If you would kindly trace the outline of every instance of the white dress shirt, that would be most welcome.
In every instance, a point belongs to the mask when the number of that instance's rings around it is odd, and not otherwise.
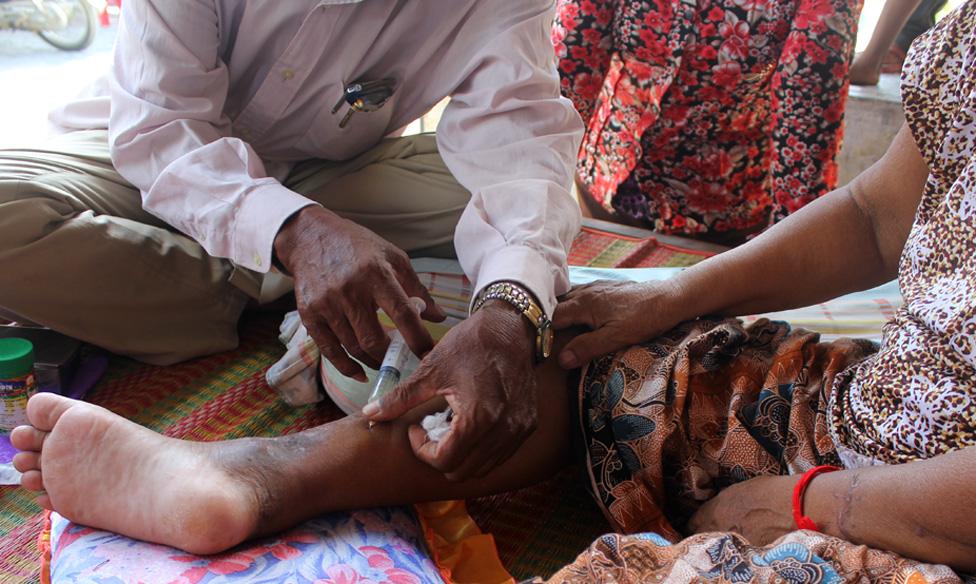
[[[110,101],[87,100],[65,108],[53,119],[65,127],[108,127],[112,158],[119,172],[141,190],[145,209],[200,242],[209,253],[263,273],[271,267],[272,243],[284,220],[313,202],[280,184],[295,162],[312,158],[343,160],[353,157],[420,116],[446,96],[452,98],[438,126],[437,141],[444,163],[473,196],[457,227],[455,242],[461,264],[478,289],[496,280],[515,280],[533,290],[551,316],[558,295],[568,289],[566,254],[579,225],[579,209],[569,190],[583,123],[569,101],[561,97],[550,32],[554,8],[552,0],[136,0],[124,4],[110,82]],[[376,112],[355,114],[343,130],[337,126],[346,109],[330,113],[348,83],[388,77],[398,80],[392,98]]]

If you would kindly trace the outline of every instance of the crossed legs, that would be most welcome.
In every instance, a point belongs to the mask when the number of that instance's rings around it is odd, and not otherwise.
[[[13,320],[35,322],[111,351],[160,366],[237,347],[238,317],[250,301],[268,302],[290,291],[290,281],[279,275],[265,276],[209,255],[202,246],[144,210],[139,191],[115,170],[110,155],[106,130],[66,133],[42,149],[0,150],[0,260],[14,285],[0,286],[0,313]],[[433,135],[421,135],[382,141],[355,158],[341,162],[311,160],[298,164],[283,184],[339,214],[370,229],[412,255],[453,257],[453,230],[471,195],[453,177],[440,157]]]

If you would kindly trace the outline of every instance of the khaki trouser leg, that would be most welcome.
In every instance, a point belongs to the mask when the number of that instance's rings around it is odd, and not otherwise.
[[[105,131],[71,133],[56,139],[44,150],[0,150],[0,268],[6,276],[0,287],[0,308],[118,353],[161,365],[236,347],[237,321],[249,298],[267,300],[288,292],[290,281],[280,276],[265,277],[208,255],[201,246],[143,210],[138,191],[115,171],[109,158]],[[453,256],[453,231],[470,195],[455,180],[438,155],[433,135],[386,140],[362,155],[346,162],[308,161],[297,166],[285,184],[345,217],[362,224],[413,255]]]
[[[454,230],[471,194],[459,184],[440,158],[433,133],[385,140],[367,152],[350,160],[340,163],[312,160],[298,164],[285,182],[286,186],[320,203],[328,209],[373,231],[415,257],[456,257],[453,244]]]
[[[229,262],[209,257],[197,243],[171,229],[141,208],[140,194],[114,170],[109,158],[106,135],[102,130],[58,136],[45,150],[0,150],[0,269],[4,275],[0,290],[0,306],[30,320],[116,352],[152,363],[165,364],[237,346],[237,323],[248,296],[229,282],[235,269]]]

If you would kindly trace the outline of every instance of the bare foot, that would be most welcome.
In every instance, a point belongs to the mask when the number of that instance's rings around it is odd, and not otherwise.
[[[254,483],[226,467],[222,450],[235,449],[234,442],[202,443],[167,438],[97,406],[48,393],[39,393],[28,402],[29,425],[16,428],[11,435],[12,444],[22,451],[14,457],[14,466],[23,473],[22,487],[39,492],[38,503],[77,523],[200,554],[221,552],[257,533],[262,498]]]
[[[858,53],[853,60],[849,73],[850,81],[853,85],[866,86],[878,85],[880,74],[881,63],[865,53]]]

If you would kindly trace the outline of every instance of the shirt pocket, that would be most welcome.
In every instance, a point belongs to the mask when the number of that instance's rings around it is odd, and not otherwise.
[[[390,124],[396,104],[396,92],[377,110],[368,112],[358,111],[352,114],[345,127],[340,129],[340,123],[350,110],[350,106],[344,102],[340,108],[333,114],[334,100],[325,99],[312,119],[306,131],[296,143],[297,148],[311,157],[329,160],[346,160],[364,152],[376,144],[395,128],[390,129]]]

